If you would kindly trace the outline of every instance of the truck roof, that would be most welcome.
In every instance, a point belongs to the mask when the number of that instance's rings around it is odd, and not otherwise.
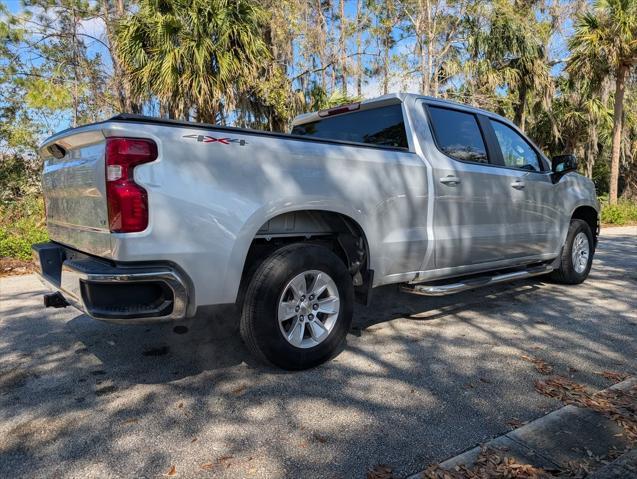
[[[421,98],[441,103],[450,105],[485,115],[499,118],[509,123],[509,120],[489,111],[480,109],[466,104],[450,100],[433,97],[415,93],[403,92],[397,92],[373,98],[367,99],[351,104],[359,106],[355,110],[366,110],[403,102],[410,98]],[[348,105],[343,105],[330,109],[323,110],[301,114],[295,117],[292,122],[292,127],[299,125],[321,120],[332,110],[337,110],[345,107]]]

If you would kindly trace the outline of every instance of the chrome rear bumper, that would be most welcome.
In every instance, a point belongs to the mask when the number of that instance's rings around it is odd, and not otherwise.
[[[53,242],[33,245],[34,260],[44,283],[63,294],[67,301],[93,318],[109,322],[122,323],[159,322],[178,320],[186,317],[189,298],[189,292],[183,274],[170,265],[158,264],[129,265],[117,264],[93,257]]]

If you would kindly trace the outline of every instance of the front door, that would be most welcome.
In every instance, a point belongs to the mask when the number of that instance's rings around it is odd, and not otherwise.
[[[518,246],[520,256],[549,255],[559,250],[561,240],[560,229],[560,213],[555,206],[555,186],[552,181],[548,164],[542,160],[541,156],[525,137],[509,125],[496,119],[484,118],[494,135],[499,148],[501,167],[501,174],[506,178],[511,200],[516,212],[516,221],[510,225],[510,235]]]

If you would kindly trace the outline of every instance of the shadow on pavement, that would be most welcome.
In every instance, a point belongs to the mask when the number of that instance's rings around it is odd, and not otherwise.
[[[32,289],[4,293],[0,326],[0,435],[0,468],[14,477],[44,477],[54,475],[116,475],[159,476],[175,463],[186,477],[200,474],[200,463],[214,462],[214,477],[243,477],[255,470],[264,477],[300,477],[312,470],[313,477],[360,477],[374,463],[389,463],[399,475],[407,475],[507,430],[507,419],[528,420],[560,405],[533,392],[533,381],[540,376],[519,354],[536,355],[555,366],[556,373],[570,375],[594,388],[608,385],[592,372],[608,369],[636,372],[637,243],[632,236],[603,237],[590,279],[579,288],[545,283],[541,278],[442,298],[428,298],[397,293],[395,286],[377,289],[370,307],[358,307],[346,349],[334,361],[315,369],[290,375],[254,362],[238,337],[236,312],[232,308],[190,321],[186,334],[175,334],[174,325],[112,326],[64,311],[43,311],[40,306],[40,292],[28,276],[19,280]],[[229,466],[217,464],[226,455]]]

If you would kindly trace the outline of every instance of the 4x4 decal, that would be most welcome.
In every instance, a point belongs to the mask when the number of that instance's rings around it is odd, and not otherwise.
[[[243,146],[248,143],[243,139],[229,138],[219,138],[213,137],[209,135],[200,135],[193,134],[189,135],[184,135],[183,138],[190,138],[195,139],[199,142],[208,143],[220,143],[226,145],[233,143],[240,144],[238,145]]]

